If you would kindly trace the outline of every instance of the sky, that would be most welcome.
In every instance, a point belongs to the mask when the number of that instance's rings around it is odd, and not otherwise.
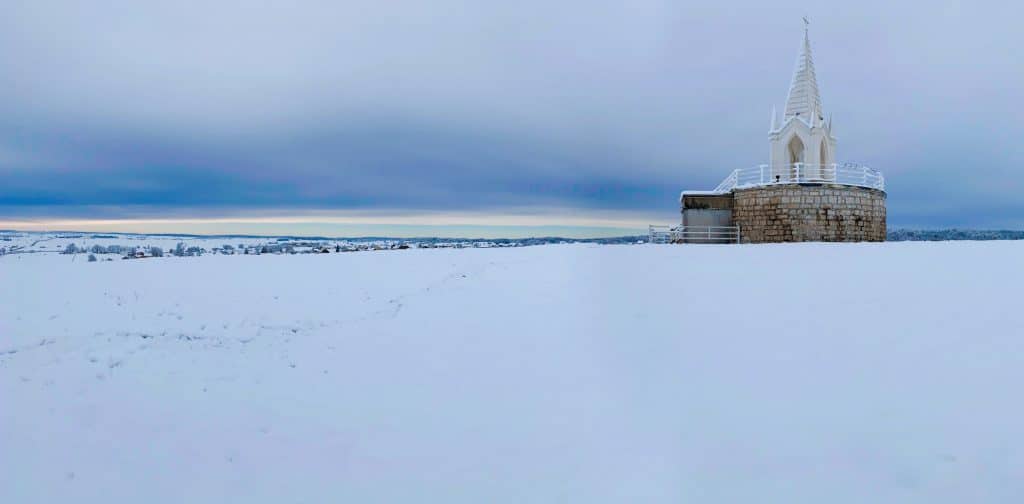
[[[886,174],[889,227],[1024,228],[1024,65],[1019,62],[1024,32],[1017,28],[1024,6],[1008,1],[723,2],[570,0],[558,2],[409,1],[38,0],[6,4],[0,22],[0,228],[165,232],[344,235],[533,235],[554,232],[568,236],[627,234],[678,221],[679,190],[712,188],[733,169],[767,163],[769,112],[784,103],[807,16],[824,111],[833,115],[837,160],[864,163]]]

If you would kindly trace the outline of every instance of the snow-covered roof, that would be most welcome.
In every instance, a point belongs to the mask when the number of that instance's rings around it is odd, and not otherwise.
[[[709,190],[711,191],[706,190],[702,191],[703,190],[686,190],[681,192],[681,196],[686,195],[709,195],[707,196],[716,195],[721,195],[728,194],[730,191],[719,191]]]
[[[685,190],[680,193],[679,200],[681,204],[685,196],[712,196],[725,195],[729,194],[729,191],[721,191],[709,190],[711,191],[703,190]]]

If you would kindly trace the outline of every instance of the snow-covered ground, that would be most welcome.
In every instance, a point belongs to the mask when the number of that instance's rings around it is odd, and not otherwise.
[[[170,257],[136,261],[86,262],[82,256],[19,254],[0,256],[0,503],[82,502],[621,503],[1007,503],[1024,501],[1024,410],[1020,401],[1024,372],[1024,241],[736,246],[546,246],[508,249],[410,250],[355,254]]]

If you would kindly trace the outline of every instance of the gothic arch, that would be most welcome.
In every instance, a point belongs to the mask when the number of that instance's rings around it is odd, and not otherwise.
[[[805,144],[798,134],[793,134],[786,144],[786,154],[787,164],[791,165],[795,163],[802,163],[806,162],[805,156],[806,152],[806,148]]]

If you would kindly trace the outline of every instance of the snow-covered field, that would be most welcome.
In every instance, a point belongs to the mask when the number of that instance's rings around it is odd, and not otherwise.
[[[704,246],[549,246],[505,249],[440,249],[316,255],[206,256],[88,263],[80,256],[25,254],[0,255],[0,503],[48,502],[645,503],[1008,503],[1024,501],[1024,305],[1024,242],[944,242],[828,245]]]

